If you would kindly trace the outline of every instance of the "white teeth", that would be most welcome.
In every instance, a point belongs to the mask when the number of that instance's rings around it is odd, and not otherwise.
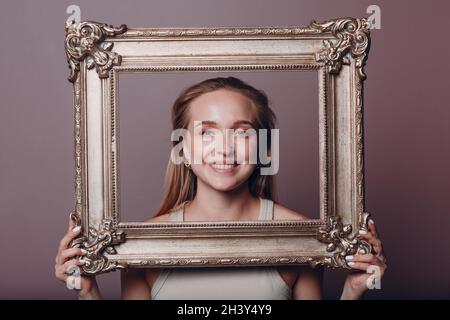
[[[236,165],[232,164],[212,164],[212,167],[218,169],[230,169],[234,167]]]

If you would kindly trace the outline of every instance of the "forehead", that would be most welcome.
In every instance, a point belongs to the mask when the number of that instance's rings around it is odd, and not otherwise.
[[[197,121],[214,121],[218,123],[218,125],[223,127],[232,126],[235,121],[242,120],[254,121],[254,107],[250,99],[238,92],[225,89],[219,89],[214,91],[203,94],[192,101],[189,108],[189,119],[190,123]]]

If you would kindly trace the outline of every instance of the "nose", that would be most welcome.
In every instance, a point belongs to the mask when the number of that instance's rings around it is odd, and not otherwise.
[[[217,146],[216,149],[217,154],[223,156],[224,160],[229,157],[233,158],[234,154],[234,139],[232,135],[228,132],[227,132],[221,136],[223,136],[223,137],[221,145]]]

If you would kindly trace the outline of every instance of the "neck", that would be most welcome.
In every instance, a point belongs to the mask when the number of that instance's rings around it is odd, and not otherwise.
[[[216,190],[204,184],[198,178],[197,183],[197,190],[195,198],[185,207],[185,216],[190,217],[186,220],[195,221],[211,221],[234,220],[257,220],[259,213],[259,199],[251,195],[246,182],[240,187],[228,192],[224,192]]]

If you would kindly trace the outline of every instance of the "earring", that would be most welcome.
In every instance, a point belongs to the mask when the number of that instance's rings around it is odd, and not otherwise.
[[[187,159],[184,160],[184,165],[189,169],[190,169],[191,165]]]

